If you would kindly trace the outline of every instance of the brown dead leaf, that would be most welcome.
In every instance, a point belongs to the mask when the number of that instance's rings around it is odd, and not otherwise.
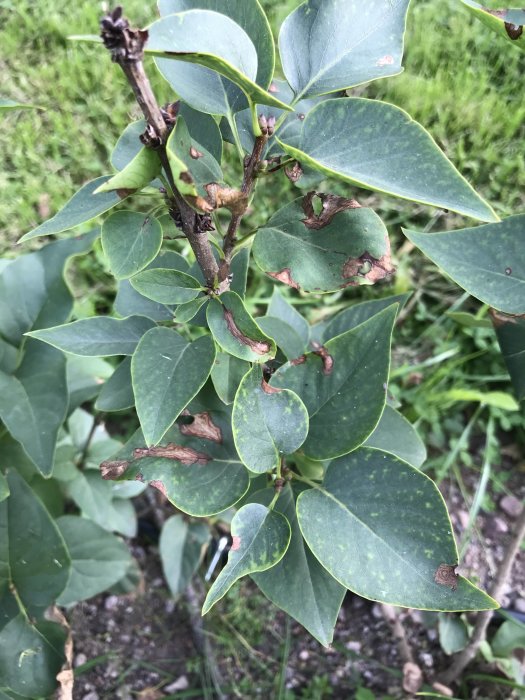
[[[45,615],[46,619],[59,625],[65,630],[67,635],[64,649],[65,661],[56,677],[59,686],[55,692],[55,700],[73,700],[74,675],[72,666],[73,662],[73,641],[71,629],[65,617],[57,606],[53,606],[46,611]]]
[[[302,205],[306,218],[302,220],[306,227],[310,229],[320,230],[330,224],[336,214],[351,209],[361,208],[361,205],[355,200],[349,199],[339,196],[331,194],[318,193],[315,191],[310,191],[303,199]],[[322,208],[320,213],[316,214],[313,203],[316,196],[321,200]]]
[[[293,184],[297,183],[303,174],[303,170],[299,162],[296,161],[291,168],[287,167],[285,169],[285,175]]]
[[[421,668],[416,664],[412,662],[405,662],[403,669],[403,688],[407,693],[414,694],[419,691],[423,683],[423,674]]]

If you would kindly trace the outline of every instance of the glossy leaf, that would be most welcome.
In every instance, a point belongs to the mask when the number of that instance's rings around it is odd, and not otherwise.
[[[6,538],[6,548],[0,545],[0,592],[5,594],[9,586],[14,586],[23,605],[32,610],[41,610],[52,604],[65,588],[69,577],[70,567],[70,559],[63,539],[57,527],[47,511],[28,485],[16,471],[12,470],[7,475],[10,492],[10,497],[0,504],[0,518],[1,528]]]
[[[379,423],[374,431],[365,442],[365,446],[379,449],[391,453],[415,467],[420,468],[426,460],[427,455],[425,446],[421,438],[409,421],[396,410],[386,405]]]
[[[144,119],[140,119],[129,124],[125,129],[119,138],[111,154],[111,164],[116,170],[121,171],[135,158],[144,147],[139,137],[144,133],[146,127],[146,123]]]
[[[116,279],[126,279],[136,274],[154,260],[160,250],[162,243],[162,229],[158,220],[153,217],[130,211],[120,211],[112,214],[103,222],[101,239],[104,252],[107,257],[112,273]]]
[[[132,355],[143,335],[155,325],[151,320],[141,316],[132,316],[122,320],[109,317],[98,316],[80,320],[60,326],[45,329],[26,334],[66,352],[89,357],[123,355]]]
[[[56,522],[68,549],[71,558],[72,570],[67,586],[57,601],[59,605],[65,606],[88,599],[106,590],[119,581],[126,573],[131,561],[131,557],[125,544],[119,539],[89,520],[74,515],[67,515],[59,518]]]
[[[287,152],[302,163],[356,186],[389,194],[413,201],[451,210],[481,221],[498,221],[497,216],[488,204],[478,195],[441,151],[428,133],[405,112],[397,107],[379,101],[360,98],[329,99],[314,107],[304,120],[300,142],[279,142]]]
[[[246,106],[246,97],[237,85],[202,65],[180,64],[164,59],[157,59],[156,63],[160,71],[176,92],[197,110],[214,114],[230,115]],[[201,9],[215,11],[227,16],[244,30],[252,42],[257,52],[257,72],[256,83],[265,89],[269,87],[273,73],[275,60],[275,52],[272,34],[264,12],[257,0],[160,0],[158,4],[162,16],[176,12],[192,9]]]
[[[185,121],[191,137],[193,139],[207,150],[214,159],[220,164],[222,159],[223,147],[223,142],[219,126],[212,115],[195,110],[188,104],[181,102],[179,109],[179,114]],[[180,70],[181,64],[177,64]],[[183,67],[189,67],[187,64]]]
[[[420,609],[451,611],[493,609],[497,603],[462,577],[451,576],[447,583],[435,581],[440,567],[455,567],[459,560],[445,503],[435,484],[424,474],[387,453],[368,448],[363,448],[330,463],[322,487],[305,491],[297,499],[297,513],[302,533],[313,552],[322,564],[341,584],[363,597],[398,606]]]
[[[203,336],[191,344],[175,331],[167,328],[153,328],[143,337],[132,359],[131,371],[137,411],[147,445],[153,445],[158,443],[175,420],[203,386],[210,374],[215,358],[215,347],[210,336]]]
[[[478,227],[446,232],[427,234],[404,230],[405,235],[428,257],[458,284],[473,296],[503,312],[520,315],[525,313],[525,215],[518,215],[497,223]]]
[[[364,9],[359,2],[342,2],[338,0],[309,0],[300,5],[283,23],[279,37],[279,48],[285,75],[298,98],[342,91],[368,81],[401,73],[405,26],[409,0],[369,0]]]
[[[514,387],[517,398],[521,401],[525,399],[525,318],[516,317],[499,314],[493,314],[493,321],[501,350]]]
[[[504,9],[494,10],[483,6],[472,0],[461,0],[471,14],[496,33],[510,41],[517,47],[525,51],[525,37],[524,33],[525,17],[525,9]]]
[[[153,268],[142,272],[131,279],[131,283],[134,289],[144,296],[156,302],[168,305],[183,304],[193,300],[202,292],[202,284],[196,279],[190,275],[176,270],[157,268]]]
[[[119,283],[114,306],[115,311],[121,316],[125,317],[135,315],[145,316],[155,321],[164,321],[173,319],[173,310],[163,304],[159,304],[148,299],[137,292],[131,285],[130,280],[122,280]],[[146,269],[151,269],[158,268],[178,270],[182,272],[188,272],[189,266],[185,258],[181,255],[173,251],[163,251],[157,257]]]
[[[196,522],[188,522],[180,515],[174,515],[164,522],[159,541],[159,551],[164,575],[173,596],[178,596],[183,593],[190,582],[202,559],[205,547],[210,539],[210,531],[206,523]]]
[[[279,318],[275,318],[271,316],[266,316],[258,319],[258,324],[262,331],[272,338],[288,360],[294,359],[298,357],[306,351],[306,345],[296,331],[287,323]]]
[[[263,105],[271,105],[287,110],[292,109],[280,101],[256,83],[258,60],[255,48],[247,33],[235,22],[225,15],[206,10],[190,10],[161,18],[148,28],[149,37],[145,52],[156,57],[197,64],[209,68],[236,84],[252,102]],[[192,99],[192,90],[185,90],[183,85],[176,85],[165,73],[165,62],[156,61],[159,69],[187,103],[200,110],[202,106]],[[210,82],[199,81],[199,75],[192,74],[200,89],[210,90],[212,96],[219,89]]]
[[[25,452],[43,476],[50,476],[52,469],[58,432],[65,417],[68,406],[68,398],[66,378],[66,364],[64,356],[52,348],[30,341],[26,346],[24,358],[14,377],[0,372],[0,418],[9,432],[23,447]]]
[[[261,269],[271,276],[295,288],[310,292],[329,292],[363,283],[372,283],[377,278],[376,271],[384,276],[393,270],[390,261],[390,249],[387,230],[379,217],[369,208],[356,208],[337,213],[329,223],[319,230],[306,226],[305,221],[307,215],[304,208],[307,197],[298,199],[279,210],[257,233],[253,246],[254,259]]]
[[[337,314],[328,321],[322,332],[322,336],[323,341],[327,341],[352,329],[371,318],[375,315],[393,304],[398,304],[398,312],[401,310],[408,299],[411,295],[411,293],[371,300],[355,304]]]
[[[268,571],[252,574],[252,578],[264,594],[276,605],[290,615],[307,629],[324,646],[331,644],[337,618],[346,590],[320,564],[306,544],[301,533],[296,514],[295,498],[291,488],[287,486],[280,495],[274,509],[285,517],[291,526],[291,538],[289,546],[283,558]],[[257,502],[268,506],[273,496],[273,491],[268,488],[249,497],[251,502]]]
[[[235,398],[232,416],[232,425],[235,444],[241,459],[251,472],[262,473],[278,468],[284,455],[292,454],[302,446],[308,434],[309,419],[307,410],[300,398],[293,392],[287,389],[277,390],[269,386],[264,379],[260,366],[256,365],[246,375],[240,385]]]
[[[0,472],[0,502],[1,502],[6,499],[9,495],[10,494],[9,487],[7,480],[3,473]]]
[[[308,410],[310,418],[309,436],[300,450],[307,456],[317,460],[330,459],[350,452],[363,443],[375,429],[384,410],[390,361],[390,342],[396,310],[396,306],[391,306],[358,327],[330,340],[318,352],[305,355],[300,363],[290,362],[279,369],[273,376],[270,383],[272,387],[291,389],[301,398]]]
[[[100,358],[87,358],[79,356],[71,355],[66,358],[66,368],[67,388],[69,396],[68,412],[71,413],[77,409],[80,405],[97,397],[105,380],[111,376],[114,368],[110,363]]]
[[[0,336],[0,370],[8,374],[14,373],[18,364],[19,356],[18,348],[5,341]]]
[[[274,288],[270,303],[267,310],[267,316],[277,318],[284,322],[293,328],[305,346],[308,344],[310,336],[310,326],[306,320],[287,299],[285,299],[277,286]]]
[[[245,361],[238,358],[228,353],[218,352],[211,373],[211,377],[215,390],[221,401],[227,405],[232,404],[241,381],[249,369],[249,364]]]
[[[26,234],[20,239],[20,243],[39,236],[55,234],[75,227],[91,220],[115,206],[128,196],[128,192],[106,192],[94,195],[95,190],[110,180],[110,176],[102,176],[87,183],[72,197],[56,215]]]
[[[154,149],[143,146],[134,158],[120,171],[106,182],[103,183],[96,189],[94,194],[123,190],[129,193],[141,190],[157,177],[161,170],[161,165],[159,157],[157,153]]]
[[[175,312],[174,318],[177,323],[188,323],[192,321],[202,308],[209,300],[209,297],[203,295],[178,306]]]
[[[133,391],[131,375],[131,357],[126,357],[120,364],[110,378],[105,382],[95,403],[95,408],[100,411],[120,411],[134,406],[135,401]]]
[[[231,528],[233,543],[228,556],[228,562],[211,587],[204,602],[202,612],[203,616],[224,596],[235,582],[242,577],[260,571],[265,571],[276,565],[283,557],[289,545],[291,534],[291,529],[289,523],[283,515],[260,504],[249,504],[242,507],[235,515],[232,521]]]
[[[211,299],[207,309],[207,318],[210,330],[218,344],[227,352],[241,359],[253,362],[264,362],[275,356],[276,348],[274,341],[263,333],[249,313],[240,297],[235,293],[230,291],[223,294],[217,299]]]

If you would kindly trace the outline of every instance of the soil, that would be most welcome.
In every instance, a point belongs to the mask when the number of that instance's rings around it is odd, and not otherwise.
[[[74,700],[159,700],[163,698],[271,698],[321,700],[325,698],[370,700],[374,697],[410,698],[402,689],[403,653],[381,606],[348,593],[340,613],[333,645],[328,650],[313,640],[305,630],[266,600],[250,580],[243,580],[204,620],[204,633],[194,600],[189,603],[187,597],[174,601],[165,586],[155,543],[139,538],[131,547],[145,577],[137,592],[124,596],[104,594],[71,610],[68,617],[73,632],[76,673]],[[497,473],[507,490],[492,496],[493,510],[480,515],[459,571],[488,590],[509,539],[515,517],[514,511],[525,496],[523,466],[510,459]],[[440,647],[435,614],[399,609],[399,618],[415,662],[421,669],[428,692],[438,673],[451,663]],[[525,556],[521,552],[504,592],[503,607],[525,613]],[[516,698],[511,687],[467,678],[457,696],[471,699]],[[441,489],[449,506],[458,541],[467,524],[469,512],[454,482],[444,482]],[[488,673],[502,677],[495,668],[478,660],[469,669],[469,673]],[[469,494],[475,492],[477,474],[466,470],[463,476]],[[203,597],[202,583],[197,582],[192,590],[193,597]],[[495,615],[490,634],[503,620]],[[374,695],[359,695],[364,687]],[[508,493],[519,501],[509,501]]]

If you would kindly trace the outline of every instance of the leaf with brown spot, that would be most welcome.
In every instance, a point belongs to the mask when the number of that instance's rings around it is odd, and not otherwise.
[[[286,268],[279,272],[275,273],[267,272],[268,276],[269,276],[295,289],[299,290],[300,288],[299,284],[292,279],[291,272],[290,268]]]
[[[523,401],[525,398],[525,315],[513,315],[507,314],[491,309],[491,316],[501,350],[512,381],[513,387],[518,400]]]
[[[167,491],[165,486],[163,482],[159,480],[153,480],[149,482],[150,486],[156,489],[166,498],[167,498]]]
[[[190,151],[190,157],[196,160],[203,157],[205,155],[204,154],[193,146],[191,146]]]
[[[357,286],[365,280],[370,284],[374,284],[379,281],[391,275],[395,272],[395,268],[391,262],[390,243],[388,237],[386,241],[387,252],[378,259],[374,258],[367,250],[359,258],[353,259],[351,258],[346,261],[343,267],[342,275],[344,279],[353,278],[341,286],[343,288],[350,286]]]
[[[334,366],[334,358],[331,356],[326,348],[318,343],[314,342],[312,344],[314,348],[313,354],[318,355],[322,359],[323,365],[323,373],[326,377],[332,373]]]
[[[219,426],[213,423],[210,413],[206,412],[194,414],[192,417],[193,421],[190,423],[181,423],[179,426],[179,430],[183,435],[196,437],[205,439],[220,443],[222,442],[222,432]],[[182,415],[191,415],[189,412],[185,411]]]
[[[294,184],[298,182],[302,176],[304,172],[299,162],[296,161],[291,168],[287,167],[285,169],[285,173],[287,178]]]
[[[434,575],[434,580],[437,584],[445,586],[449,588],[454,591],[457,589],[458,581],[458,576],[456,572],[457,564],[455,565],[440,564]]]
[[[160,457],[171,460],[177,461],[184,465],[202,464],[207,464],[211,458],[207,455],[190,448],[172,443],[170,443],[165,446],[159,446],[147,448],[136,448],[133,453],[135,459],[141,459],[147,457]]]
[[[123,461],[105,461],[100,464],[100,470],[102,478],[108,480],[115,480],[121,477],[129,466],[129,461],[121,460]]]
[[[510,40],[514,46],[525,50],[525,37],[523,33],[525,22],[525,8],[521,9],[517,8],[507,9],[493,9],[485,7],[472,0],[461,0],[467,9],[479,20],[493,31],[507,40]]]
[[[306,217],[303,222],[309,229],[319,230],[329,225],[336,214],[346,210],[360,208],[361,206],[356,200],[348,199],[337,195],[320,193],[311,190],[304,198],[302,206]],[[322,209],[318,215],[314,207],[314,197],[320,200]]]

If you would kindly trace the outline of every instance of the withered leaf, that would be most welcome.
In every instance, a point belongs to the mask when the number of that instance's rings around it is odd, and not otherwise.
[[[221,429],[213,421],[210,414],[206,412],[193,414],[193,421],[190,423],[180,424],[179,429],[182,435],[206,439],[221,444],[223,438]],[[189,412],[185,411],[182,415],[191,415]]]
[[[211,459],[208,455],[199,452],[191,448],[178,445],[174,443],[170,443],[165,446],[159,446],[148,448],[136,448],[133,453],[135,459],[139,459],[149,457],[158,457],[178,461],[185,465],[199,464],[204,465],[208,463]]]

